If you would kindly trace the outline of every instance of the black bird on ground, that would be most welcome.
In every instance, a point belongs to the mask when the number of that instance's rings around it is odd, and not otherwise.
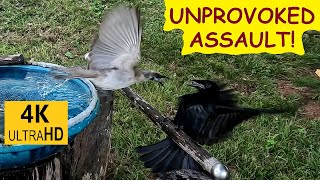
[[[181,96],[179,100],[178,110],[173,122],[178,128],[182,130],[196,142],[201,145],[211,145],[220,141],[233,130],[235,126],[248,119],[264,113],[272,114],[277,113],[282,113],[282,111],[273,109],[260,109],[244,108],[238,107],[232,89],[225,89],[224,85],[219,85],[212,81],[208,80],[192,80],[191,86],[196,87],[198,92]],[[136,149],[140,155],[139,159],[144,162],[145,167],[151,168],[153,173],[163,173],[174,170],[185,169],[192,169],[201,171],[202,167],[189,155],[177,145],[169,137],[155,144],[148,146],[141,146]]]

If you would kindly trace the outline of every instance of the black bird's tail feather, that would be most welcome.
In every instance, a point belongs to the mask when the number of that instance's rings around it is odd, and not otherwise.
[[[244,108],[241,108],[237,109],[237,111],[244,115],[248,115],[251,117],[249,118],[257,116],[264,114],[278,114],[285,113],[285,111],[278,109],[260,109]]]
[[[211,145],[220,141],[224,139],[229,136],[231,131],[239,124],[252,118],[258,116],[262,114],[277,114],[282,113],[285,111],[274,109],[260,109],[242,108],[232,107],[216,106],[216,109],[219,115],[211,117],[204,121],[201,127],[198,131],[197,142],[201,144]]]
[[[263,114],[278,114],[285,113],[285,110],[277,109],[272,109],[274,108],[268,109],[260,109],[246,108],[234,107],[216,106],[217,108],[221,113],[225,111],[229,113],[233,112],[249,114],[253,116],[255,116]]]
[[[195,161],[194,161],[192,157],[180,148],[172,139],[168,138],[165,139],[155,144],[148,146],[141,146],[137,148],[136,149],[136,150],[140,155],[139,159],[144,162],[145,167],[150,168],[151,168],[153,173],[163,173],[174,170],[187,169],[202,170],[201,166]]]

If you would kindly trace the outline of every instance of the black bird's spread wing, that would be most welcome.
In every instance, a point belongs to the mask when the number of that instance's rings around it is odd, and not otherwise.
[[[212,144],[217,142],[231,131],[240,123],[260,114],[265,113],[281,113],[281,111],[264,109],[239,108],[235,107],[228,107],[209,104],[210,105],[202,105],[193,105],[186,109],[186,110],[180,118],[182,118],[180,124],[182,121],[183,130],[192,138],[200,144],[212,145]]]
[[[173,170],[186,169],[191,169],[198,170],[203,169],[192,159],[193,158],[184,151],[177,145],[176,145],[174,141],[169,138],[166,138],[158,143],[148,146],[141,146],[136,149],[140,156],[139,159],[144,162],[145,167],[153,169],[152,170],[152,172],[157,173],[162,173]]]
[[[179,106],[181,107],[178,111],[176,116],[173,122],[177,125],[182,126],[183,129],[185,133],[195,140],[197,139],[197,135],[202,126],[203,122],[209,117],[211,112],[209,110],[208,112],[208,107],[200,104],[196,104],[198,105],[194,105],[187,107]]]
[[[206,109],[209,107],[205,104],[200,102],[202,98],[208,98],[210,97],[196,96],[199,94],[197,93],[193,94],[188,94],[184,95],[179,98],[178,109],[175,117],[174,122],[177,125],[186,125],[186,123],[194,124],[198,123],[194,123],[191,117],[186,120],[186,116],[184,113],[188,111],[191,112],[195,111],[194,112],[194,113],[187,114],[192,116],[192,117],[196,116],[196,122],[201,119],[205,119],[208,117],[208,113],[211,113],[212,109]],[[233,89],[223,89],[224,86],[221,86],[219,90],[219,94],[211,94],[210,96],[214,96],[216,100],[211,102],[211,106],[216,104],[218,105],[219,104],[228,107],[234,107],[236,106],[236,102]]]
[[[173,122],[177,125],[182,127],[186,134],[190,135],[189,136],[200,144],[206,144],[216,137],[212,137],[217,131],[218,128],[221,128],[221,125],[226,125],[232,121],[229,120],[235,117],[232,115],[227,115],[226,119],[223,119],[223,116],[216,119],[219,115],[219,109],[215,109],[218,104],[230,107],[236,107],[236,101],[232,89],[223,89],[223,86],[220,86],[218,94],[212,93],[209,97],[199,96],[199,93],[192,94],[188,94],[180,97],[178,107],[177,113]],[[210,104],[201,102],[206,101],[204,98],[211,98]],[[215,131],[212,130],[213,126],[215,126]],[[224,124],[220,123],[224,122]]]
[[[258,115],[261,114],[261,110],[251,109],[247,109],[231,108],[227,107],[215,106],[215,108],[214,113],[211,113],[209,117],[203,122],[202,127],[199,131],[199,137],[205,144],[210,145],[217,142],[226,135],[233,130],[235,126],[236,126],[242,122],[249,119],[250,118]]]
[[[244,108],[240,108],[236,106],[236,101],[234,97],[233,90],[220,90],[219,94],[210,102],[202,103],[204,101],[200,98],[211,98],[209,97],[199,97],[194,94],[190,94],[181,96],[179,103],[179,107],[175,118],[174,123],[182,127],[186,134],[187,134],[194,140],[201,144],[211,145],[215,143],[234,129],[234,127],[244,121],[249,119],[262,113],[281,113],[280,111],[272,110],[256,109]]]

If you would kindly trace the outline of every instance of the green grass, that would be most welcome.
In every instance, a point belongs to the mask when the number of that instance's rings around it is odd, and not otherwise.
[[[144,21],[144,28],[142,46],[142,69],[154,69],[172,78],[166,83],[164,88],[152,83],[134,85],[133,88],[149,102],[163,113],[172,115],[172,110],[176,109],[177,98],[181,95],[193,91],[184,82],[195,78],[220,80],[224,82],[245,87],[251,85],[252,91],[237,94],[240,104],[247,107],[265,108],[270,107],[280,107],[288,110],[287,114],[276,116],[262,116],[251,120],[239,126],[235,129],[231,138],[224,142],[207,148],[212,155],[231,167],[232,179],[320,179],[320,119],[308,120],[298,115],[296,111],[300,104],[301,96],[282,97],[276,84],[279,79],[287,80],[298,86],[310,87],[318,98],[320,82],[313,74],[316,68],[320,68],[320,40],[311,36],[304,39],[306,54],[302,56],[291,54],[273,55],[269,54],[243,55],[236,56],[217,54],[210,55],[196,54],[181,56],[182,40],[180,31],[164,32],[162,28],[164,23],[164,7],[163,0],[132,0],[123,2],[137,5],[141,8]],[[64,0],[1,0],[0,5],[0,55],[22,53],[27,58],[32,58],[36,61],[42,61],[55,63],[66,66],[85,65],[83,55],[89,50],[91,39],[98,29],[98,25],[105,10],[116,6],[120,1],[110,0],[106,2],[102,0],[84,0],[80,1]],[[165,137],[164,133],[153,125],[145,116],[130,105],[128,100],[123,97],[120,93],[116,93],[115,108],[112,131],[113,163],[109,177],[115,179],[142,179],[148,177],[150,173],[138,159],[134,150],[136,146],[152,144]]]

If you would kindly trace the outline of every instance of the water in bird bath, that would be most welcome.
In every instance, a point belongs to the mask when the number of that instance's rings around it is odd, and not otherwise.
[[[8,67],[5,69],[4,67],[0,67],[0,139],[4,132],[4,100],[33,101],[49,100],[62,101],[68,101],[68,119],[74,117],[83,111],[90,103],[91,97],[91,93],[84,93],[83,90],[78,83],[75,83],[71,80],[67,81],[54,79],[52,75],[46,72],[38,71],[32,71],[24,69],[20,69]]]

